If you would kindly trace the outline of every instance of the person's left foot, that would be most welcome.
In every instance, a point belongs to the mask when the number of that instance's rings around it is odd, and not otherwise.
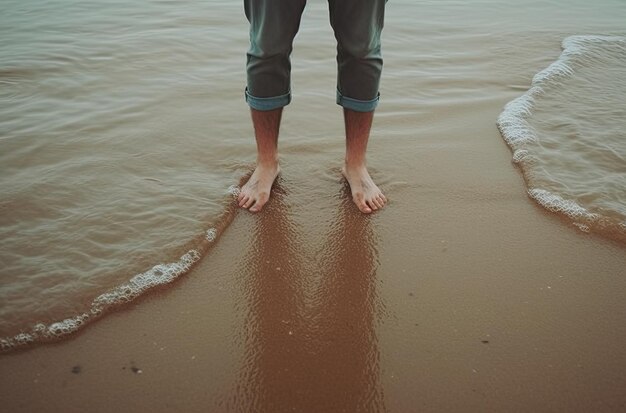
[[[342,173],[350,185],[353,201],[362,213],[370,213],[384,207],[387,201],[386,197],[373,181],[369,174],[365,165],[354,166],[346,164],[342,169]]]

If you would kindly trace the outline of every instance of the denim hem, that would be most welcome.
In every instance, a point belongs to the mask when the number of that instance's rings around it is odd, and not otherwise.
[[[336,103],[344,108],[359,112],[369,112],[374,111],[378,104],[380,96],[378,93],[374,99],[367,101],[359,100],[347,97],[341,94],[341,92],[337,89],[336,99]]]
[[[249,106],[253,109],[261,111],[268,111],[276,109],[281,108],[289,104],[291,100],[291,93],[289,92],[283,95],[272,97],[262,98],[253,96],[248,92],[248,88],[246,86],[245,93],[245,99]]]

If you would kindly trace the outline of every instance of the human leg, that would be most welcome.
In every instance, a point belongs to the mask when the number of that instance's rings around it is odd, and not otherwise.
[[[255,135],[257,147],[257,158],[256,167],[253,173],[241,190],[238,196],[238,205],[243,208],[248,209],[252,212],[259,212],[269,199],[272,185],[277,176],[280,171],[278,160],[278,152],[277,147],[280,122],[283,108],[280,108],[269,111],[259,111],[255,109],[251,109],[251,114]]]
[[[343,107],[346,135],[346,157],[342,171],[350,186],[354,203],[362,212],[369,213],[385,206],[386,198],[373,181],[366,167],[366,153],[374,112],[379,100],[378,88],[383,65],[380,38],[384,22],[385,0],[329,0],[329,9],[330,19],[337,41],[337,62],[338,66],[337,87],[337,103]]]
[[[290,57],[294,37],[298,32],[301,16],[307,0],[244,0],[244,10],[250,25],[250,46],[247,52],[246,68],[247,74],[246,100],[251,108],[262,111],[271,110],[286,106],[291,101],[290,86],[290,74],[291,70]]]
[[[376,107],[379,99],[379,86],[383,63],[381,51],[381,35],[384,24],[385,0],[328,0],[330,22],[333,29],[337,43],[337,103],[345,108],[361,112],[373,111]]]
[[[280,170],[278,162],[277,146],[282,108],[290,102],[290,75],[291,67],[289,58],[291,53],[293,40],[298,30],[301,16],[306,0],[244,0],[244,9],[250,24],[250,47],[247,53],[247,85],[245,94],[246,100],[250,107],[257,148],[257,166],[247,182],[241,189],[238,199],[239,206],[254,212],[260,211],[269,198],[272,185]]]
[[[370,213],[383,207],[387,201],[386,197],[373,181],[366,167],[366,153],[374,112],[359,112],[344,108],[344,116],[346,139],[346,152],[344,165],[342,169],[342,173],[350,185],[353,201],[362,213]]]

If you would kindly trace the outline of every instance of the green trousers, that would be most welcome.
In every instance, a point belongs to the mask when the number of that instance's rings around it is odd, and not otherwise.
[[[378,104],[379,96],[379,84],[383,64],[380,40],[384,22],[384,13],[386,0],[328,0],[330,22],[337,41],[337,103],[346,108],[361,112],[373,111]],[[247,53],[247,85],[245,97],[250,107],[257,110],[273,110],[289,104],[291,100],[290,77],[291,69],[290,56],[294,39],[299,27],[306,0],[244,0],[245,13],[250,25],[250,47]]]

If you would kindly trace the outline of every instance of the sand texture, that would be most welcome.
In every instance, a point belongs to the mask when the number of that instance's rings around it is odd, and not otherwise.
[[[623,243],[581,230],[565,217],[548,212],[528,196],[525,181],[495,123],[505,105],[529,89],[532,77],[559,57],[561,40],[572,34],[623,31],[624,6],[603,9],[579,0],[564,14],[556,2],[519,6],[518,2],[484,3],[395,1],[389,1],[383,38],[385,62],[381,92],[368,152],[370,173],[390,201],[383,210],[366,217],[352,204],[340,172],[344,150],[342,114],[334,102],[334,40],[328,26],[325,2],[309,4],[294,52],[294,100],[284,113],[280,141],[282,171],[265,210],[259,214],[236,210],[216,242],[191,270],[168,286],[147,293],[63,340],[0,355],[0,411],[14,413],[29,412],[263,412],[626,412],[626,249]],[[213,82],[202,95],[198,86],[158,88],[157,103],[121,124],[107,134],[154,151],[154,161],[132,164],[139,176],[157,177],[163,184],[141,196],[147,204],[134,204],[121,196],[132,216],[155,220],[145,226],[179,247],[208,228],[194,228],[206,216],[196,210],[199,199],[206,199],[207,214],[219,215],[225,188],[249,171],[254,155],[253,135],[242,93],[246,24],[239,8],[224,2],[224,22],[214,22],[217,33],[245,33],[226,46],[212,45],[213,60],[203,54],[198,64],[216,72],[188,74],[186,80]],[[144,272],[164,257],[156,251],[142,260],[121,256]],[[167,47],[186,49],[185,57],[194,60],[199,44],[188,50],[174,42]],[[182,255],[165,242],[158,244],[176,259]],[[177,232],[180,215],[188,225]],[[152,124],[164,129],[144,134]],[[116,147],[103,138],[102,148]]]

